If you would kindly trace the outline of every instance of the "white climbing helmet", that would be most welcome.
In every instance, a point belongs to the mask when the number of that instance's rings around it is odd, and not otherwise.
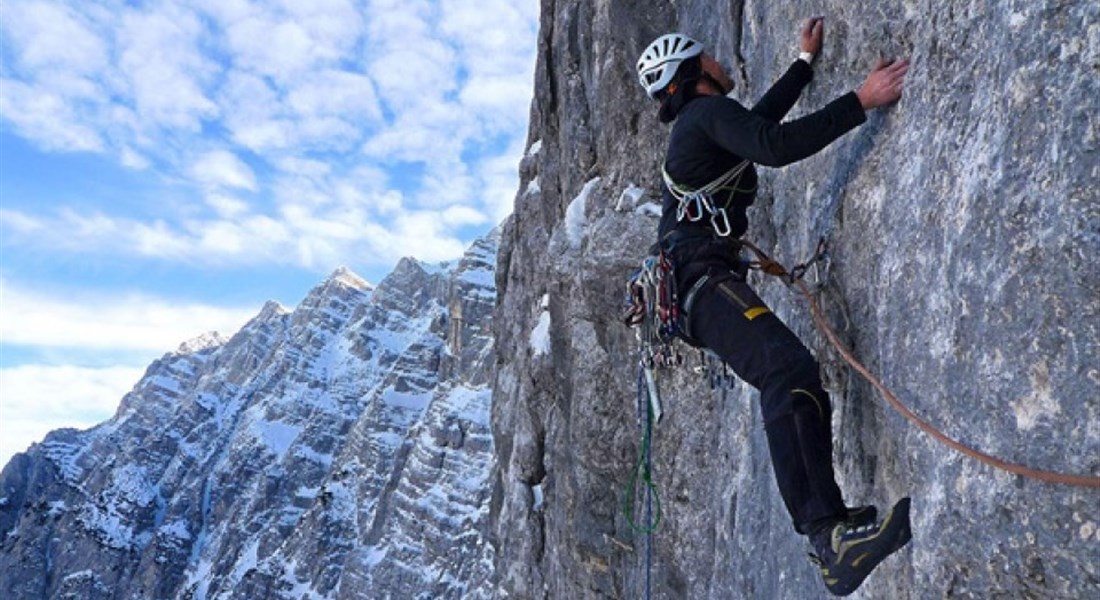
[[[652,99],[671,82],[680,64],[685,60],[702,54],[703,50],[702,44],[685,35],[677,33],[670,33],[662,36],[653,41],[642,54],[638,61],[637,68],[640,83],[645,89],[648,96]]]

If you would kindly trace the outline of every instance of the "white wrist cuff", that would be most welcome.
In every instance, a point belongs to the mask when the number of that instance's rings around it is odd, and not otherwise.
[[[799,53],[798,59],[803,61],[812,66],[815,55],[809,52],[804,51]]]

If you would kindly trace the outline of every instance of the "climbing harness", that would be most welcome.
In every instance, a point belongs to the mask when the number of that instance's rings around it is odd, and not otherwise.
[[[713,195],[719,191],[750,192],[755,190],[739,188],[740,179],[751,164],[748,160],[742,160],[716,179],[697,189],[678,184],[672,178],[663,166],[662,175],[665,183],[670,192],[678,201],[676,216],[677,221],[697,222],[710,214],[710,224],[715,234],[720,237],[728,236],[733,231],[725,207],[716,207],[713,201]]]
[[[808,301],[813,321],[847,363],[870,383],[887,401],[897,411],[918,428],[952,449],[992,467],[1025,477],[1051,483],[1064,484],[1074,486],[1100,488],[1100,477],[1062,473],[1038,469],[1011,462],[986,453],[953,439],[916,414],[902,403],[881,380],[859,361],[844,345],[825,317],[810,286],[803,281],[803,276],[813,263],[827,260],[823,238],[811,259],[789,270],[751,243],[743,240],[743,244],[758,258],[752,263],[753,267],[767,274],[781,278],[787,285],[800,293]]]

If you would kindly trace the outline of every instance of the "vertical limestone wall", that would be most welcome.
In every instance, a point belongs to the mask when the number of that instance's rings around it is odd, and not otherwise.
[[[762,185],[747,236],[787,263],[805,258],[821,235],[827,238],[834,264],[819,299],[853,351],[914,410],[955,438],[1011,461],[1081,474],[1100,475],[1100,204],[1096,185],[1100,180],[1100,5],[1082,0],[917,0],[882,2],[544,0],[529,143],[513,217],[505,229],[499,258],[493,424],[498,463],[492,516],[499,598],[642,598],[648,571],[654,598],[812,598],[826,595],[778,498],[753,389],[713,391],[687,368],[661,374],[667,414],[653,436],[654,472],[665,512],[647,562],[646,537],[633,532],[622,512],[623,491],[640,444],[635,395],[637,344],[618,319],[626,279],[655,237],[660,162],[667,133],[633,77],[633,64],[644,45],[661,33],[677,29],[699,38],[733,72],[740,100],[752,103],[797,55],[797,25],[808,15],[826,16],[826,42],[814,79],[791,117],[816,108],[859,84],[878,57],[903,55],[913,60],[904,99],[818,155],[785,169],[761,169]],[[848,502],[887,505],[905,494],[913,496],[915,538],[909,547],[883,564],[856,595],[863,598],[1084,598],[1100,594],[1100,491],[1035,482],[997,471],[955,453],[909,425],[843,364],[813,327],[806,305],[777,281],[759,281],[759,292],[819,356],[833,398],[838,474]]]

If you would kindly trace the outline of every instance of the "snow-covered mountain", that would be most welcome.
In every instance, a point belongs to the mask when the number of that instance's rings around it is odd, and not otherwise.
[[[344,268],[334,272],[292,311],[272,302],[229,340],[212,334],[188,343],[153,363],[110,421],[87,431],[60,430],[11,460],[0,475],[0,598],[487,598],[493,556],[485,536],[493,446],[489,428],[491,329],[498,234],[477,241],[460,261],[434,267],[406,258],[375,288]]]

